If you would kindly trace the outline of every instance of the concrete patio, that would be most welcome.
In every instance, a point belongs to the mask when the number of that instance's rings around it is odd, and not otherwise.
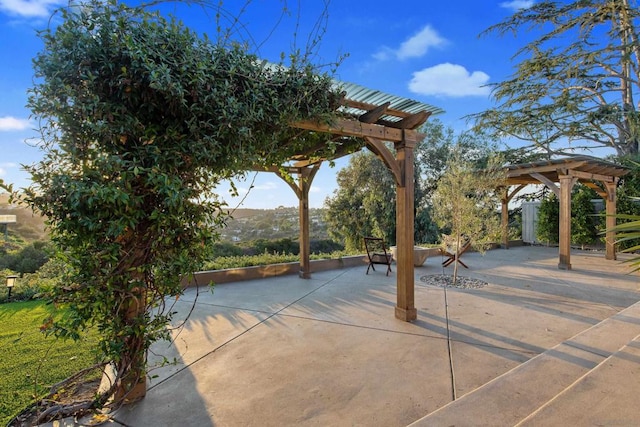
[[[548,425],[640,425],[637,397],[640,392],[640,303],[640,277],[625,273],[630,269],[618,261],[605,261],[603,253],[572,250],[572,271],[558,270],[558,248],[520,247],[463,255],[469,269],[460,268],[460,275],[482,279],[490,284],[480,289],[441,288],[420,282],[420,276],[443,273],[440,257],[431,258],[415,271],[417,322],[407,323],[394,318],[396,270],[388,276],[379,271],[365,275],[366,266],[314,273],[309,280],[288,276],[216,285],[215,290],[190,288],[175,304],[177,325],[191,313],[181,329],[174,330],[174,343],[156,343],[151,360],[176,360],[153,371],[146,399],[118,410],[111,425],[146,426],[274,426],[305,425],[331,426]]]

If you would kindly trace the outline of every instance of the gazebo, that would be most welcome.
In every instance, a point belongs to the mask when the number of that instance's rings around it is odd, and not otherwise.
[[[284,165],[274,165],[258,170],[274,172],[291,187],[299,199],[300,245],[300,278],[310,278],[309,193],[312,182],[322,163],[350,154],[366,147],[378,156],[392,173],[396,184],[397,288],[397,303],[394,316],[405,321],[412,321],[418,317],[414,301],[414,267],[413,262],[414,226],[414,147],[425,137],[416,130],[424,123],[430,115],[443,113],[442,109],[413,100],[384,93],[355,84],[341,82],[336,84],[344,92],[340,108],[341,118],[330,125],[306,121],[291,124],[292,127],[307,131],[329,133],[335,141],[339,142],[337,149],[329,155],[323,154],[326,150],[324,143],[297,155]],[[289,180],[287,174],[297,177],[296,183]],[[391,150],[387,143],[394,145]]]
[[[616,224],[616,188],[620,178],[629,172],[625,167],[610,162],[586,156],[576,156],[549,160],[538,161],[531,163],[511,165],[506,168],[507,185],[502,197],[502,238],[504,247],[508,248],[507,226],[508,222],[508,203],[517,193],[530,184],[544,184],[555,194],[559,201],[560,208],[559,221],[559,259],[558,268],[563,269],[571,269],[570,256],[571,230],[571,191],[576,182],[580,182],[593,189],[606,201],[606,259],[615,260],[615,233],[611,230]]]

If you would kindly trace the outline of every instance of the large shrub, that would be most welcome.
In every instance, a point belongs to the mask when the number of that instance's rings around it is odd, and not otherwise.
[[[599,198],[595,191],[583,185],[577,185],[572,194],[571,215],[571,237],[572,243],[581,245],[584,249],[585,245],[594,243],[598,240],[598,236],[601,226],[601,222],[596,215],[592,199]]]
[[[538,212],[538,218],[536,230],[536,237],[538,241],[548,243],[558,243],[559,229],[559,202],[554,193],[550,192],[547,196],[541,200],[540,206]]]

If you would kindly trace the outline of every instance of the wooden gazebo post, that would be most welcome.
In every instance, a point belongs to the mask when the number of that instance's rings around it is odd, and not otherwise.
[[[417,142],[415,131],[409,136],[406,130],[403,134],[403,140],[395,145],[396,151],[396,160],[400,167],[401,173],[401,180],[397,183],[396,208],[397,279],[397,304],[395,308],[395,317],[404,321],[417,320],[417,312],[415,304],[413,250],[414,244],[414,149]]]
[[[616,225],[616,220],[615,216],[617,211],[616,204],[616,190],[619,178],[615,178],[613,182],[605,182],[606,195],[605,200],[606,208],[606,251],[605,258],[609,260],[616,260],[615,242],[616,238],[616,233],[612,230]]]
[[[310,263],[310,238],[309,215],[309,193],[313,180],[321,165],[321,161],[304,166],[290,167],[289,172],[298,175],[297,183],[293,182],[281,173],[279,169],[275,167],[267,168],[265,170],[273,172],[289,185],[296,195],[299,201],[299,246],[300,266],[299,277],[306,279],[311,278]]]
[[[559,261],[558,268],[569,270],[571,269],[570,257],[571,247],[571,191],[577,179],[570,175],[558,173],[558,177],[560,184],[559,211]]]

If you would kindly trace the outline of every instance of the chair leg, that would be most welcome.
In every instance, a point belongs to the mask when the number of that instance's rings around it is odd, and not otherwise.
[[[375,271],[375,267],[374,267],[373,263],[369,263],[366,274],[368,275],[370,267],[372,269],[374,270],[372,271]]]

